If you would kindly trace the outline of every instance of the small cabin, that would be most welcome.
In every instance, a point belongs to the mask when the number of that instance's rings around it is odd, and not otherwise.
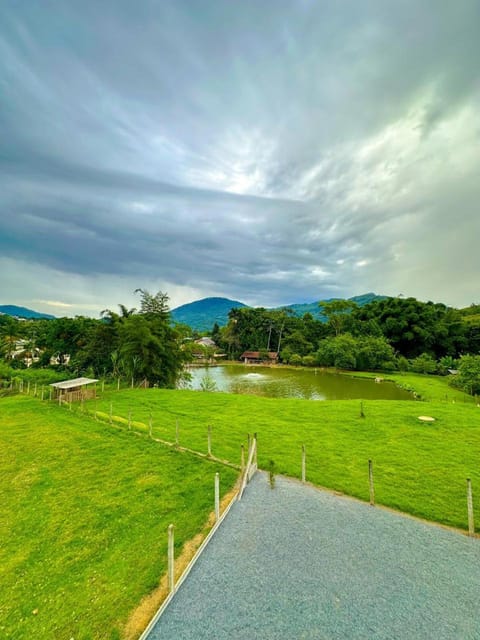
[[[79,401],[96,397],[96,384],[99,380],[82,377],[50,384],[54,391],[54,398],[58,400],[59,403],[64,402],[72,402]]]
[[[243,360],[244,364],[260,364],[265,363],[274,364],[278,362],[278,354],[275,352],[246,351],[245,351],[240,357],[241,360]]]

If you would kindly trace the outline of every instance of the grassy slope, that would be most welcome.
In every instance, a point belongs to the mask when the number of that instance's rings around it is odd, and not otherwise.
[[[339,490],[364,499],[368,497],[368,458],[374,461],[376,496],[378,502],[425,518],[460,527],[467,527],[465,484],[467,476],[472,478],[474,493],[480,486],[480,409],[473,404],[438,400],[452,391],[438,378],[435,384],[428,377],[422,383],[435,391],[436,400],[431,402],[364,401],[365,418],[360,417],[360,403],[356,401],[314,402],[306,400],[262,398],[190,391],[146,390],[110,391],[97,407],[107,413],[112,401],[114,415],[126,416],[132,411],[133,419],[147,423],[152,412],[154,435],[170,441],[175,440],[175,422],[180,421],[180,444],[206,452],[208,423],[213,426],[212,449],[215,455],[239,462],[241,443],[246,444],[247,433],[257,432],[259,440],[259,465],[264,468],[273,459],[279,472],[299,477],[301,465],[301,445],[305,444],[307,452],[308,479],[317,484]],[[437,421],[431,425],[418,422],[418,415],[433,415]],[[477,500],[477,518],[480,523],[480,500]]]
[[[454,388],[448,385],[448,377],[435,376],[410,373],[392,373],[386,374],[382,373],[360,372],[356,372],[350,375],[357,377],[362,377],[375,378],[379,376],[387,380],[392,380],[398,385],[408,390],[415,391],[420,398],[425,401],[474,403],[475,399],[462,391]]]
[[[232,486],[236,476],[234,471],[129,434],[29,397],[12,397],[0,400],[0,503],[3,507],[0,528],[0,638],[70,639],[78,640],[116,638],[130,611],[157,585],[159,578],[166,570],[167,526],[175,522],[177,548],[201,530],[213,506],[213,477],[220,470],[222,494]]]

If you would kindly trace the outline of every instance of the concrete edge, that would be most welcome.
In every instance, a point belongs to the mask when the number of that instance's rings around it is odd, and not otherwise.
[[[412,520],[425,525],[449,531],[473,539],[480,539],[480,532],[475,532],[474,535],[470,535],[468,530],[427,519],[415,515],[380,503],[376,503],[370,506],[368,500],[362,499],[331,488],[316,484],[309,481],[303,482],[299,478],[282,474],[275,474],[276,477],[280,477],[298,484],[332,496],[359,503],[379,510],[388,512],[394,515]],[[258,473],[267,475],[267,471],[259,469]]]
[[[152,630],[187,577],[208,544],[216,532],[227,516],[232,507],[237,500],[238,494],[238,490],[232,498],[230,502],[218,520],[214,525],[190,561],[175,585],[174,591],[170,592],[166,599],[163,602],[141,635],[138,640],[147,640]]]

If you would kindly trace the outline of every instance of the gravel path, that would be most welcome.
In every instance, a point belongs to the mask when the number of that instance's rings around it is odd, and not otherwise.
[[[258,474],[248,487],[241,502],[237,502],[150,635],[148,640],[237,640],[356,639],[461,640],[480,639],[480,541],[346,498],[332,495],[284,478],[277,478],[275,490],[270,490],[265,474]]]

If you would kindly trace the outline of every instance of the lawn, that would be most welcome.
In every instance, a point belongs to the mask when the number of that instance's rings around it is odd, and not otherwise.
[[[122,637],[125,623],[142,598],[153,590],[166,570],[168,524],[175,523],[176,552],[205,527],[213,506],[215,472],[220,472],[222,495],[232,487],[238,474],[234,470],[167,447],[59,407],[24,395],[0,399],[0,502],[3,508],[0,523],[0,638],[58,640],[112,640]]]
[[[398,385],[408,390],[416,392],[419,398],[426,401],[447,402],[475,403],[477,399],[472,396],[452,387],[448,383],[448,377],[410,373],[387,373],[356,372],[351,374],[357,377],[366,377],[373,378],[380,377],[394,382]]]
[[[151,414],[153,436],[174,442],[178,423],[180,444],[206,453],[208,424],[212,426],[212,454],[237,463],[240,459],[240,446],[247,443],[247,433],[258,432],[259,466],[266,469],[272,459],[278,472],[297,477],[301,475],[301,446],[305,444],[307,459],[307,479],[318,485],[331,488],[364,499],[368,499],[368,460],[373,459],[376,497],[377,502],[427,519],[462,528],[467,528],[466,493],[466,477],[472,478],[478,524],[480,520],[480,411],[474,403],[440,400],[450,388],[437,378],[436,401],[364,401],[362,418],[360,401],[332,401],[318,402],[294,399],[277,399],[183,390],[175,391],[155,389],[141,390],[106,391],[96,406],[107,421],[111,404],[113,415],[126,418],[131,411],[133,428],[146,431]],[[435,423],[426,424],[417,420],[422,414],[435,417]]]

